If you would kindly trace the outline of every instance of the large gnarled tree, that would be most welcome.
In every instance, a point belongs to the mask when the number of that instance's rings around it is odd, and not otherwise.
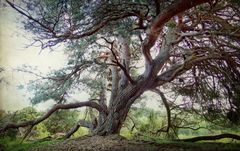
[[[79,108],[85,106],[96,109],[98,113],[98,117],[89,122],[80,121],[72,131],[73,132],[81,125],[91,128],[93,134],[101,135],[118,134],[124,122],[133,103],[146,91],[153,91],[160,95],[166,107],[168,115],[168,130],[171,125],[170,105],[163,92],[171,89],[178,94],[182,95],[187,104],[182,109],[194,111],[207,117],[211,114],[211,110],[222,115],[235,122],[239,121],[240,109],[239,100],[240,78],[240,12],[238,3],[230,0],[223,1],[215,0],[171,0],[167,1],[159,0],[126,0],[120,1],[116,0],[99,0],[95,1],[79,0],[45,0],[25,1],[16,3],[6,0],[9,5],[24,17],[23,21],[25,28],[35,34],[33,46],[38,44],[43,48],[53,48],[63,42],[67,48],[66,53],[69,57],[68,65],[60,71],[55,71],[46,76],[34,74],[46,81],[44,85],[32,84],[36,96],[31,100],[34,104],[54,98],[58,103],[47,114],[33,121],[7,125],[0,130],[4,130],[36,124],[48,118],[51,114],[59,109]],[[88,89],[93,98],[85,102],[67,103],[71,93]],[[140,66],[145,66],[140,71]],[[111,97],[106,97],[109,92]]]

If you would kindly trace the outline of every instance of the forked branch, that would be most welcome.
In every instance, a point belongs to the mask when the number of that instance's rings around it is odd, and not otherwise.
[[[183,73],[188,70],[192,68],[193,66],[202,61],[215,59],[222,60],[228,59],[224,56],[223,56],[215,54],[216,55],[202,56],[193,56],[191,57],[182,64],[180,64],[173,66],[169,69],[161,74],[156,78],[156,83],[157,84],[153,85],[153,89],[154,88],[158,86],[160,86],[168,82],[170,82],[175,79],[175,78]]]
[[[143,54],[145,58],[146,63],[149,64],[152,62],[152,58],[150,52],[150,50],[154,45],[159,35],[162,30],[162,28],[164,25],[166,23],[174,16],[191,8],[200,4],[210,1],[211,0],[190,0],[192,1],[186,0],[178,0],[175,2],[169,7],[163,11],[156,17],[151,25],[148,30],[147,35],[147,36],[143,42],[142,49]]]

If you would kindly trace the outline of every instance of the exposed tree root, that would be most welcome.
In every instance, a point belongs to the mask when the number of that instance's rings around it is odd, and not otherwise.
[[[226,138],[230,138],[238,140],[240,140],[240,136],[235,134],[225,133],[224,134],[209,136],[203,136],[195,137],[186,139],[182,139],[179,141],[190,142],[204,141],[209,140],[216,140]]]

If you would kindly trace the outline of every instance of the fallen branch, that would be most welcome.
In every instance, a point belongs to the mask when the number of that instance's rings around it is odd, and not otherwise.
[[[92,100],[84,102],[79,102],[67,104],[58,104],[56,105],[48,111],[45,115],[41,117],[36,119],[37,120],[32,120],[24,122],[16,123],[8,123],[2,128],[0,128],[0,132],[3,132],[11,128],[16,128],[29,126],[33,126],[38,124],[46,119],[50,116],[55,112],[60,109],[72,109],[87,106],[93,108],[94,108],[100,112],[104,112],[104,113],[108,114],[108,113],[107,109],[102,107],[102,106],[95,102],[92,101],[97,99],[92,99]]]
[[[209,136],[202,136],[196,137],[185,139],[178,140],[178,141],[191,142],[203,141],[210,140],[216,140],[226,138],[230,138],[238,140],[240,140],[240,136],[235,134],[225,133],[224,134]]]

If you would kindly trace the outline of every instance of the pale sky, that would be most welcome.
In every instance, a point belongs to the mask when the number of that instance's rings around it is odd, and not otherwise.
[[[42,49],[35,47],[26,48],[26,45],[29,45],[32,41],[28,39],[31,37],[31,33],[28,33],[21,28],[22,25],[19,20],[19,15],[13,9],[9,8],[0,8],[0,66],[6,70],[4,75],[0,75],[0,77],[4,76],[4,77],[9,84],[0,83],[0,109],[11,111],[15,111],[31,105],[29,98],[28,100],[29,95],[26,91],[18,89],[17,86],[21,84],[25,84],[31,79],[36,78],[32,75],[31,75],[14,71],[17,67],[20,67],[25,64],[35,67],[44,74],[50,71],[50,69],[57,69],[62,67],[66,62],[66,56],[60,48],[52,52],[46,49],[39,54]],[[146,105],[147,107],[154,108],[159,110],[159,96],[151,97],[151,98]],[[53,101],[48,101],[48,102],[40,104],[36,106],[38,110],[44,110],[51,107],[53,105]],[[74,99],[86,100],[89,95],[82,93],[81,95]]]
[[[20,67],[25,64],[30,65],[37,68],[40,72],[47,73],[51,69],[55,69],[59,68],[65,64],[66,58],[62,51],[58,50],[51,52],[47,49],[43,51],[39,54],[41,48],[34,47],[26,48],[26,44],[27,45],[31,44],[31,40],[27,40],[31,37],[31,34],[21,29],[21,25],[18,20],[19,15],[14,11],[10,8],[2,8],[1,6],[0,11],[0,66],[4,68],[6,71],[3,76],[9,84],[0,83],[0,109],[9,110],[17,110],[30,105],[28,98],[29,94],[21,90],[17,89],[18,84],[24,84],[30,80],[35,78],[34,76],[14,71],[18,67]]]

